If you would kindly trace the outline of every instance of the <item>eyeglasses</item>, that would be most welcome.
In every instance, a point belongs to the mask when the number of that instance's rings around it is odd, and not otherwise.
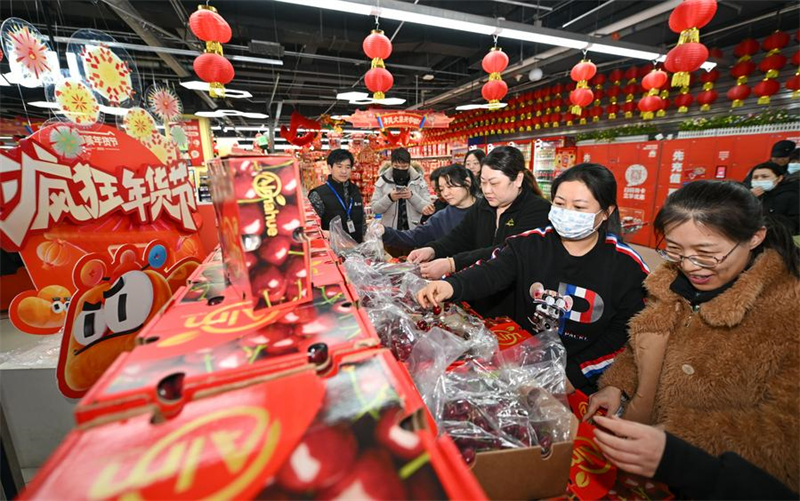
[[[657,249],[656,251],[661,258],[670,262],[681,263],[685,259],[698,267],[710,269],[716,267],[727,259],[739,245],[738,243],[726,254],[720,258],[713,256],[701,256],[697,255],[689,256],[685,256],[662,249]],[[656,246],[660,245],[661,241]]]

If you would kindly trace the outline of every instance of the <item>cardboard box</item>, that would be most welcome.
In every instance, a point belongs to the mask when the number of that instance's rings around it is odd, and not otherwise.
[[[90,423],[71,432],[21,495],[22,500],[45,499],[294,499],[298,500],[340,498],[407,499],[487,499],[448,438],[440,438],[418,418],[426,410],[408,375],[387,350],[374,350],[346,356],[322,378],[309,366],[228,386],[220,386],[192,396],[172,418],[151,414],[148,409],[134,409],[128,414]]]
[[[244,298],[252,301],[254,310],[275,307],[290,307],[309,299],[311,284],[308,244],[304,236],[303,217],[304,205],[296,158],[287,154],[251,157],[230,157],[209,162],[212,197],[217,219],[226,278],[231,286]]]
[[[524,500],[539,499],[563,495],[566,491],[569,478],[574,442],[570,440],[553,444],[549,455],[542,457],[542,447],[536,447],[478,452],[471,470],[491,500]],[[579,421],[572,415],[571,437],[575,436]]]
[[[140,345],[119,357],[78,404],[75,413],[79,423],[138,407],[158,404],[163,385],[172,383],[176,378],[180,380],[180,392],[187,397],[214,387],[282,371],[305,364],[323,348],[327,354],[315,362],[322,371],[345,355],[379,346],[380,340],[371,325],[357,308],[346,287],[340,283],[313,288],[313,300],[288,311],[283,309],[252,310],[252,303],[225,294],[223,301],[212,305],[205,301],[177,303],[143,329],[138,338]]]

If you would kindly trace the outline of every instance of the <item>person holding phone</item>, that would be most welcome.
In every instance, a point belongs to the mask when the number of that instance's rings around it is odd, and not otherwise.
[[[431,204],[431,197],[421,169],[418,165],[412,165],[410,153],[404,148],[399,148],[392,151],[390,164],[382,166],[382,171],[376,183],[371,203],[372,210],[376,214],[381,214],[384,226],[403,231],[413,229],[419,224],[423,213]]]

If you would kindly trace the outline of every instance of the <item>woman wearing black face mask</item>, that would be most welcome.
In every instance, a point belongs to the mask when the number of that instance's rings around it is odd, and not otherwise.
[[[391,168],[385,168],[376,182],[371,204],[374,214],[381,214],[384,226],[391,227],[401,231],[413,229],[419,224],[423,212],[431,203],[430,193],[421,170],[412,164],[409,152],[403,148],[399,148],[392,151],[391,158]]]

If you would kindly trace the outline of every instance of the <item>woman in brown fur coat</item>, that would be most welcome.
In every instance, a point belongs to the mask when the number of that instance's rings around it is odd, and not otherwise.
[[[645,279],[649,299],[646,308],[630,321],[629,344],[600,380],[601,391],[591,397],[588,417],[602,406],[612,414],[629,400],[623,417],[656,426],[716,456],[731,451],[763,469],[796,492],[800,489],[800,347],[800,252],[782,226],[763,220],[757,200],[743,186],[730,182],[697,181],[672,194],[654,223],[666,246],[658,252],[668,262]]]

